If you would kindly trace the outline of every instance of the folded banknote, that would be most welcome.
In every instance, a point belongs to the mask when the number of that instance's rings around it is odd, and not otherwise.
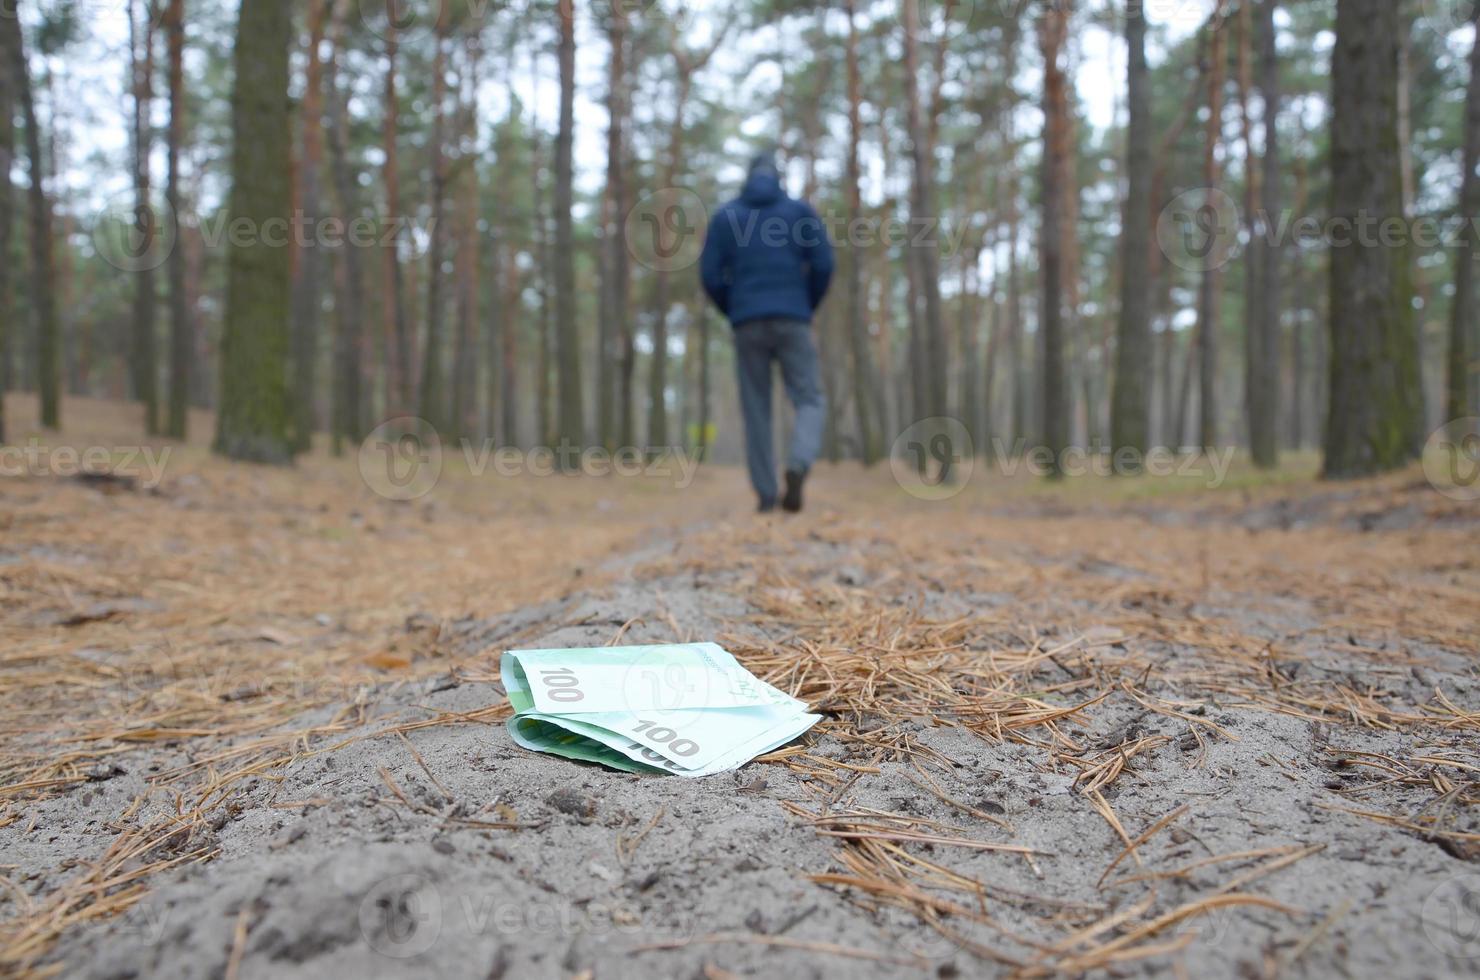
[[[662,772],[694,777],[729,771],[800,736],[821,719],[805,705],[745,671],[726,650],[713,643],[684,644],[506,652],[501,659],[501,677],[516,715],[507,724],[514,741],[526,748],[633,772]]]

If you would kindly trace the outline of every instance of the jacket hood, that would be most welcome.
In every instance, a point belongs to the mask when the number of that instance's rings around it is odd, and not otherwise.
[[[744,202],[753,206],[764,206],[775,202],[784,196],[778,175],[761,171],[751,175],[747,180],[742,190],[741,198]]]

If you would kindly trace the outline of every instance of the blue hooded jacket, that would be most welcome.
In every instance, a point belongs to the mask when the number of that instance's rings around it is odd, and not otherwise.
[[[776,174],[764,169],[752,173],[738,198],[724,205],[711,216],[700,264],[702,282],[707,294],[735,327],[752,320],[771,318],[809,323],[826,294],[834,268],[833,249],[820,218],[811,206],[786,195]]]

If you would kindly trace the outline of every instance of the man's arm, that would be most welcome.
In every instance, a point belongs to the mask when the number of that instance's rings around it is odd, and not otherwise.
[[[809,276],[809,291],[811,306],[814,311],[820,306],[828,291],[835,266],[834,252],[825,227],[816,211],[809,205],[803,204],[805,229],[801,239]]]
[[[724,210],[714,214],[709,224],[700,262],[700,276],[704,290],[719,311],[728,316],[730,277],[730,271],[733,253],[733,237]]]

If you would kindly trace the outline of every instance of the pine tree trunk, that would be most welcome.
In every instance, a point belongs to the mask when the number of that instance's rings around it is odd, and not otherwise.
[[[471,158],[462,156],[458,162],[459,170],[458,244],[456,260],[457,317],[458,329],[454,346],[452,435],[456,440],[474,435],[476,413],[477,367],[480,355],[478,341],[476,271],[479,263],[480,201],[478,171]],[[467,146],[478,146],[479,90],[479,66],[481,51],[477,34],[473,33],[465,38],[466,79],[463,87],[466,94],[460,97],[460,143]]]
[[[1073,83],[1068,74],[1068,34],[1066,29],[1063,56],[1065,63],[1064,105],[1058,110],[1062,124],[1062,151],[1054,156],[1060,172],[1056,184],[1063,198],[1059,222],[1061,240],[1062,270],[1061,279],[1066,317],[1063,332],[1064,363],[1065,445],[1072,445],[1077,437],[1077,422],[1081,419],[1087,420],[1092,409],[1087,400],[1082,413],[1077,399],[1089,399],[1092,388],[1088,376],[1087,355],[1090,339],[1085,319],[1081,314],[1081,253],[1079,227],[1080,203],[1075,163],[1077,142],[1074,111],[1070,100]],[[1066,22],[1073,15],[1073,6],[1069,0],[1062,0]]]
[[[699,366],[699,404],[697,449],[698,457],[701,461],[707,459],[710,439],[709,432],[711,416],[711,316],[701,297],[696,304],[697,309],[700,359]]]
[[[213,409],[217,406],[219,372],[198,369],[200,365],[214,363],[217,349],[208,337],[206,318],[195,315],[192,319],[192,335],[189,339],[189,357],[196,368],[190,371],[189,398],[192,408]],[[203,270],[206,264],[205,244],[201,235],[189,229],[182,237],[186,260],[186,285],[187,305],[190,310],[199,310],[201,305]]]
[[[1155,444],[1166,447],[1180,446],[1180,442],[1175,433],[1175,361],[1176,333],[1167,317],[1159,334],[1158,350],[1160,379],[1159,386],[1161,403],[1158,415],[1159,431]]]
[[[1264,138],[1263,175],[1260,188],[1265,236],[1259,240],[1256,253],[1261,267],[1256,283],[1251,281],[1251,317],[1248,329],[1259,342],[1250,349],[1250,359],[1254,366],[1250,379],[1250,411],[1251,447],[1255,464],[1266,469],[1278,466],[1281,375],[1282,263],[1284,253],[1281,243],[1266,233],[1278,219],[1281,205],[1280,184],[1282,171],[1278,127],[1281,104],[1275,15],[1279,0],[1261,0],[1258,30],[1259,88],[1264,108]]]
[[[926,266],[931,275],[925,295],[927,320],[930,327],[928,334],[931,379],[936,391],[932,411],[939,415],[948,415],[951,407],[949,387],[950,361],[950,342],[941,293],[940,245],[937,239],[943,228],[943,217],[939,203],[935,162],[945,104],[946,74],[946,59],[950,34],[949,30],[936,36],[933,55],[933,83],[929,101],[924,106],[926,117],[926,170],[928,178],[924,186],[923,213],[933,219],[936,225],[928,246],[923,250]],[[959,0],[944,0],[940,5],[940,17],[947,23],[951,22]]]
[[[332,450],[336,456],[342,454],[345,441],[354,446],[363,438],[363,303],[365,294],[360,247],[353,236],[347,236],[338,254],[341,265],[340,287],[335,302],[335,314]],[[339,62],[347,4],[342,2],[336,5],[330,36],[331,55],[325,80],[328,93],[328,132],[331,170],[335,193],[334,208],[345,226],[361,217],[357,177],[349,160],[348,85],[341,90],[339,82]]]
[[[899,380],[902,374],[895,369],[895,342],[897,333],[894,317],[896,306],[895,266],[887,249],[873,249],[876,263],[874,277],[878,283],[877,326],[878,384],[881,432],[881,450],[885,443],[891,443],[903,426],[901,420],[909,410],[903,387]],[[881,120],[879,127],[879,145],[882,168],[882,183],[888,187],[893,177],[893,155],[890,151],[889,135]],[[873,215],[876,225],[882,226],[892,212],[891,202],[883,201]]]
[[[1401,154],[1403,216],[1410,221],[1415,217],[1418,201],[1416,154],[1413,125],[1414,72],[1412,62],[1412,33],[1420,10],[1419,3],[1402,0],[1398,3],[1400,36],[1398,80],[1398,143]],[[1409,273],[1415,294],[1416,307],[1413,319],[1421,395],[1426,421],[1432,407],[1435,413],[1443,409],[1442,382],[1432,374],[1436,364],[1429,351],[1429,318],[1437,305],[1434,301],[1428,276],[1416,263]],[[1410,259],[1416,258],[1416,250],[1409,250]],[[1431,406],[1430,394],[1436,396]],[[1426,422],[1420,422],[1420,427],[1426,428]],[[1456,7],[1465,0],[1456,0]]]
[[[1307,397],[1308,359],[1303,309],[1292,326],[1291,345],[1292,362],[1291,369],[1291,446],[1299,450],[1305,447],[1309,430],[1305,422]],[[1296,275],[1297,284],[1300,276],[1297,266]]]
[[[636,333],[632,315],[630,258],[623,231],[618,232],[612,243],[615,298],[618,313],[616,398],[618,423],[616,441],[620,447],[634,446],[636,442]],[[630,42],[626,47],[631,62],[626,64],[621,89],[622,96],[620,117],[626,124],[623,130],[618,161],[621,173],[613,190],[616,221],[623,228],[633,195],[632,176],[628,164],[632,154],[631,135],[634,90],[640,46]],[[624,40],[628,22],[623,14]]]
[[[971,438],[974,451],[983,446],[981,421],[979,381],[980,373],[979,317],[980,313],[976,271],[982,254],[978,248],[963,249],[959,281],[957,332],[959,359],[957,366],[957,417],[964,425]]]
[[[321,309],[321,281],[324,275],[321,244],[310,240],[296,247],[296,266],[294,271],[292,341],[295,448],[301,452],[310,448],[314,429],[318,388],[316,381],[319,339],[318,323]],[[313,0],[309,8],[307,61],[304,92],[300,110],[301,152],[297,170],[297,201],[305,227],[312,228],[317,225],[322,207],[320,186],[323,163],[323,38],[332,0]]]
[[[1411,266],[1408,247],[1360,247],[1332,248],[1330,259],[1330,393],[1325,446],[1325,475],[1329,478],[1356,477],[1399,467],[1415,457],[1422,442],[1423,409],[1413,320]],[[1377,223],[1403,219],[1403,153],[1398,137],[1401,13],[1392,0],[1337,0],[1336,41],[1332,56],[1331,215],[1334,222]]]
[[[130,55],[132,69],[135,230],[129,234],[154,235],[151,166],[153,131],[150,119],[152,107],[154,62],[154,21],[150,7],[153,0],[145,0],[140,19],[136,2],[129,3]],[[135,396],[143,408],[145,432],[152,436],[159,431],[159,414],[156,351],[156,279],[153,265],[147,262],[133,273],[132,340],[132,371]]]
[[[57,252],[57,295],[63,333],[63,366],[66,394],[86,395],[90,376],[92,334],[96,327],[89,318],[77,315],[79,307],[73,291],[76,281],[74,273],[74,251],[65,244],[71,242],[77,225],[75,216],[64,209],[59,209],[57,239],[61,244]],[[49,138],[52,184],[59,187],[58,174],[64,172],[61,150],[54,128]],[[54,100],[54,93],[47,98]],[[49,88],[54,89],[54,80]]]
[[[501,399],[503,364],[503,334],[512,318],[512,311],[505,310],[499,290],[502,279],[502,258],[504,229],[499,229],[496,218],[490,220],[489,258],[486,269],[475,269],[475,290],[482,291],[478,283],[486,279],[491,297],[484,305],[488,313],[484,337],[485,403],[484,432],[490,440],[499,440],[502,430],[502,406]],[[503,215],[503,210],[495,205],[495,214]]]
[[[668,447],[667,404],[668,329],[670,298],[670,276],[664,268],[653,272],[653,310],[654,314],[653,345],[649,373],[648,422],[647,445],[650,451]],[[685,112],[692,85],[693,69],[682,52],[675,48],[674,52],[678,77],[673,120],[662,187],[674,187],[681,169]]]
[[[177,240],[168,260],[170,320],[170,380],[165,431],[170,438],[184,440],[188,433],[188,409],[190,397],[191,347],[195,331],[187,281],[186,255],[183,243]],[[180,160],[185,141],[186,101],[184,80],[185,0],[170,0],[167,23],[169,56],[168,79],[170,114],[167,148],[167,201],[170,212],[177,216],[182,212],[183,198]]]
[[[1016,89],[1009,84],[1006,95],[1007,102],[1000,116],[1004,156],[1003,160],[1005,216],[1007,242],[1004,322],[1005,367],[1004,378],[1007,384],[1004,400],[1007,412],[999,432],[1009,450],[1013,449],[1019,439],[1025,438],[1030,410],[1030,367],[1027,362],[1024,341],[1025,330],[1019,248],[1021,241],[1021,186],[1019,178],[1019,150],[1014,124],[1015,115],[1020,103]],[[1019,28],[1015,21],[1010,26],[1004,44],[1005,77],[1016,78],[1019,59]]]
[[[19,102],[25,124],[29,187],[32,302],[35,320],[34,342],[36,383],[40,393],[42,427],[54,430],[60,428],[61,363],[60,352],[60,331],[54,291],[55,271],[51,205],[45,193],[45,163],[42,154],[40,133],[17,1],[12,8],[12,16],[0,17],[0,28],[10,33],[9,46]]]
[[[458,239],[454,259],[454,321],[456,325],[453,340],[451,409],[448,436],[454,442],[474,436],[476,377],[479,352],[475,323],[475,293],[473,264],[476,260],[475,191],[460,190],[457,196],[460,200],[457,228]],[[470,172],[461,176],[466,183],[474,183]]]
[[[901,374],[907,381],[908,388],[909,422],[913,424],[929,417],[927,349],[923,334],[921,275],[918,250],[906,247],[905,251],[906,291],[906,363]]]
[[[291,414],[287,372],[291,281],[288,249],[269,244],[260,233],[252,242],[230,246],[227,261],[227,293],[221,353],[222,383],[215,447],[218,452],[235,459],[284,464],[292,461]],[[236,37],[230,215],[261,231],[267,222],[284,220],[291,208],[291,142],[289,108],[291,9],[290,0],[252,0],[242,3]]]
[[[695,424],[696,379],[697,369],[696,330],[692,318],[693,305],[687,300],[680,300],[684,307],[682,345],[683,353],[681,358],[677,389],[679,412],[679,423],[674,446],[692,450],[698,440],[691,437],[692,428]]]
[[[551,380],[553,355],[552,344],[552,323],[553,301],[551,282],[552,259],[549,238],[549,219],[546,207],[542,136],[536,131],[531,135],[533,155],[532,177],[534,183],[532,201],[534,215],[535,253],[537,259],[540,307],[535,324],[538,334],[538,353],[536,395],[536,440],[543,445],[549,445],[555,439]]]
[[[438,431],[444,430],[448,423],[448,393],[445,378],[445,301],[443,267],[446,236],[443,228],[448,180],[445,143],[446,129],[446,46],[450,26],[448,5],[441,5],[436,27],[431,86],[431,109],[432,117],[430,159],[431,182],[431,226],[429,233],[426,340],[423,355],[419,415]]]
[[[907,294],[906,341],[910,413],[909,422],[913,424],[929,417],[927,346],[924,337],[922,272],[918,250],[907,246],[904,250]],[[915,144],[924,142],[919,113],[918,3],[913,0],[902,0],[905,38],[905,85],[907,104],[907,136],[911,144],[911,166],[910,209],[913,215],[919,213],[915,200],[920,179]]]
[[[1043,304],[1040,314],[1043,363],[1041,400],[1043,445],[1054,455],[1056,476],[1061,453],[1069,445],[1069,410],[1065,370],[1066,325],[1065,320],[1065,259],[1063,248],[1065,189],[1061,184],[1069,151],[1067,76],[1061,60],[1068,33],[1068,8],[1056,4],[1044,9],[1039,25],[1040,43],[1045,65],[1043,107],[1045,119],[1044,150],[1042,165],[1042,224],[1040,232],[1040,270]]]
[[[653,275],[653,311],[652,352],[650,356],[648,382],[647,447],[652,452],[668,444],[666,395],[667,389],[668,342],[669,284],[667,273],[658,269]]]
[[[555,155],[555,186],[554,195],[557,254],[555,258],[556,316],[559,393],[559,436],[563,444],[579,448],[585,445],[584,408],[581,373],[580,342],[576,319],[575,249],[572,219],[573,195],[573,157],[576,40],[574,0],[562,0],[556,5],[561,28],[558,51],[560,83],[560,113]]]
[[[1260,300],[1264,242],[1260,239],[1258,211],[1262,173],[1254,146],[1251,107],[1253,83],[1253,0],[1239,0],[1236,25],[1236,86],[1239,105],[1240,137],[1243,153],[1243,202],[1244,231],[1248,239],[1244,257],[1244,410],[1251,452],[1256,466],[1264,470],[1275,465],[1274,455],[1277,451],[1276,416],[1270,410],[1277,407],[1277,395],[1271,400],[1265,391],[1263,344],[1264,340]]]
[[[1163,331],[1163,371],[1162,442],[1172,448],[1182,448],[1186,436],[1191,388],[1191,375],[1185,371],[1177,384],[1177,331],[1173,328],[1169,314],[1173,284],[1165,272],[1165,257],[1158,247],[1150,250],[1152,290],[1166,319]],[[1197,50],[1198,73],[1194,82],[1187,87],[1187,93],[1175,121],[1162,135],[1155,149],[1149,213],[1147,219],[1154,225],[1165,202],[1167,171],[1175,145],[1192,121],[1202,99],[1207,75],[1210,69],[1207,51],[1211,29],[1221,15],[1221,10],[1215,8],[1209,19],[1209,26],[1200,33]],[[1196,342],[1188,343],[1188,358],[1195,356]]]
[[[1151,112],[1149,78],[1145,51],[1146,23],[1144,8],[1137,0],[1129,0],[1126,11],[1126,38],[1129,52],[1128,69],[1127,195],[1124,206],[1120,259],[1122,274],[1116,365],[1112,400],[1111,439],[1115,449],[1130,448],[1143,454],[1150,446],[1151,373],[1154,363],[1151,346],[1151,182],[1153,167],[1151,139]]]
[[[1219,442],[1218,360],[1221,319],[1222,272],[1213,261],[1202,271],[1198,299],[1198,333],[1199,446],[1210,454]],[[1204,143],[1203,178],[1208,208],[1214,207],[1214,194],[1222,180],[1218,152],[1221,137],[1224,105],[1223,94],[1225,76],[1224,17],[1216,12],[1210,26],[1207,102],[1209,110]]]
[[[627,214],[625,161],[628,114],[626,54],[627,12],[621,4],[614,4],[609,15],[608,114],[606,182],[603,197],[603,273],[598,374],[598,440],[609,450],[616,450],[624,409],[619,403],[620,368],[626,335],[629,329],[628,294],[630,286],[630,270],[624,232],[624,220]]]
[[[1310,368],[1315,363],[1314,348],[1323,332],[1317,329],[1312,337],[1312,325],[1307,323],[1310,301],[1301,301],[1292,322],[1292,348],[1296,362],[1292,368],[1293,387],[1290,398],[1294,411],[1293,445],[1302,449],[1320,438],[1319,427],[1312,423],[1314,406],[1318,404],[1316,387],[1322,372]],[[1309,199],[1309,182],[1308,167],[1303,156],[1294,159],[1295,191],[1292,214],[1306,213]],[[1306,281],[1306,261],[1297,249],[1294,254],[1292,297],[1309,297],[1313,295]]]
[[[1001,266],[997,264],[997,243],[994,239],[989,247],[994,258],[993,271],[988,299],[990,313],[989,332],[986,347],[981,399],[982,403],[982,434],[977,447],[978,453],[987,453],[998,436],[997,385],[999,355],[1003,334],[1004,309],[1001,292]]]
[[[391,413],[406,412],[415,401],[414,376],[413,333],[407,308],[404,272],[399,253],[402,213],[398,156],[399,126],[397,71],[399,47],[394,25],[396,18],[388,17],[386,40],[387,67],[384,82],[384,115],[382,136],[384,160],[383,171],[386,190],[387,219],[394,223],[391,243],[387,251],[385,329],[390,356],[387,363],[388,387],[387,407]]]
[[[1030,413],[1031,381],[1032,373],[1024,340],[1025,330],[1019,248],[1021,237],[1021,213],[1019,199],[1020,188],[1016,176],[1017,154],[1013,148],[1007,172],[1012,175],[1008,192],[1008,213],[1009,245],[1007,263],[1007,331],[1008,339],[1009,417],[1005,433],[1010,444],[1026,437]]]
[[[1313,311],[1314,321],[1309,332],[1312,343],[1312,361],[1311,424],[1312,440],[1321,439],[1327,428],[1327,414],[1331,397],[1331,378],[1333,354],[1330,331],[1325,327],[1331,313],[1329,299],[1324,306]],[[1306,281],[1314,288],[1322,270],[1306,268]],[[1329,297],[1329,289],[1325,291]]]
[[[637,436],[636,397],[636,333],[632,323],[629,308],[625,333],[619,338],[620,350],[618,370],[619,435],[617,440],[621,447],[635,446]]]
[[[6,442],[5,396],[10,381],[11,357],[10,340],[14,315],[12,266],[10,261],[15,214],[15,201],[11,178],[14,161],[14,115],[16,96],[15,73],[12,69],[16,62],[13,46],[14,32],[0,24],[0,446]]]
[[[836,353],[838,323],[831,305],[817,310],[814,327],[820,365],[819,377],[821,384],[825,409],[823,452],[829,461],[835,464],[841,459],[839,420],[845,408],[842,383],[837,371],[840,360]],[[816,148],[821,144],[824,126],[823,105],[830,88],[833,65],[832,59],[821,59],[811,82],[811,89],[802,100],[801,121],[806,165],[802,200],[815,201],[818,193],[817,160]],[[825,50],[828,43],[826,28],[828,8],[820,8],[805,41],[813,50]]]
[[[505,308],[509,314],[504,320],[500,358],[503,374],[501,388],[502,416],[502,443],[506,446],[516,446],[520,444],[519,425],[518,376],[519,322],[516,317],[521,307],[519,298],[521,293],[520,274],[516,263],[510,259],[503,264],[506,281],[504,285]]]
[[[920,318],[912,320],[911,329],[921,334],[919,352],[924,370],[916,376],[925,389],[917,398],[924,416],[945,417],[949,411],[945,327],[941,305],[939,255],[931,237],[931,244],[910,249],[914,254]],[[935,220],[939,214],[935,204],[933,148],[930,132],[936,126],[938,101],[933,99],[923,119],[919,81],[920,63],[917,38],[921,31],[918,0],[902,0],[905,37],[906,105],[907,130],[911,146],[912,174],[910,211],[913,222]]]
[[[861,457],[866,466],[872,466],[878,460],[879,448],[876,440],[874,396],[877,388],[869,345],[869,337],[865,306],[863,256],[860,250],[849,248],[847,256],[847,310],[848,330],[852,348],[853,374]],[[848,24],[846,59],[849,131],[846,179],[849,218],[862,219],[860,143],[862,138],[861,105],[861,84],[856,17],[856,0],[846,0]]]
[[[1476,30],[1470,60],[1470,78],[1467,91],[1464,128],[1463,175],[1458,212],[1465,221],[1465,229],[1456,245],[1455,268],[1455,297],[1452,305],[1449,338],[1446,420],[1456,420],[1472,414],[1471,363],[1470,340],[1477,320],[1474,272],[1476,253],[1480,246],[1480,154],[1480,5],[1476,5],[1472,19]]]

